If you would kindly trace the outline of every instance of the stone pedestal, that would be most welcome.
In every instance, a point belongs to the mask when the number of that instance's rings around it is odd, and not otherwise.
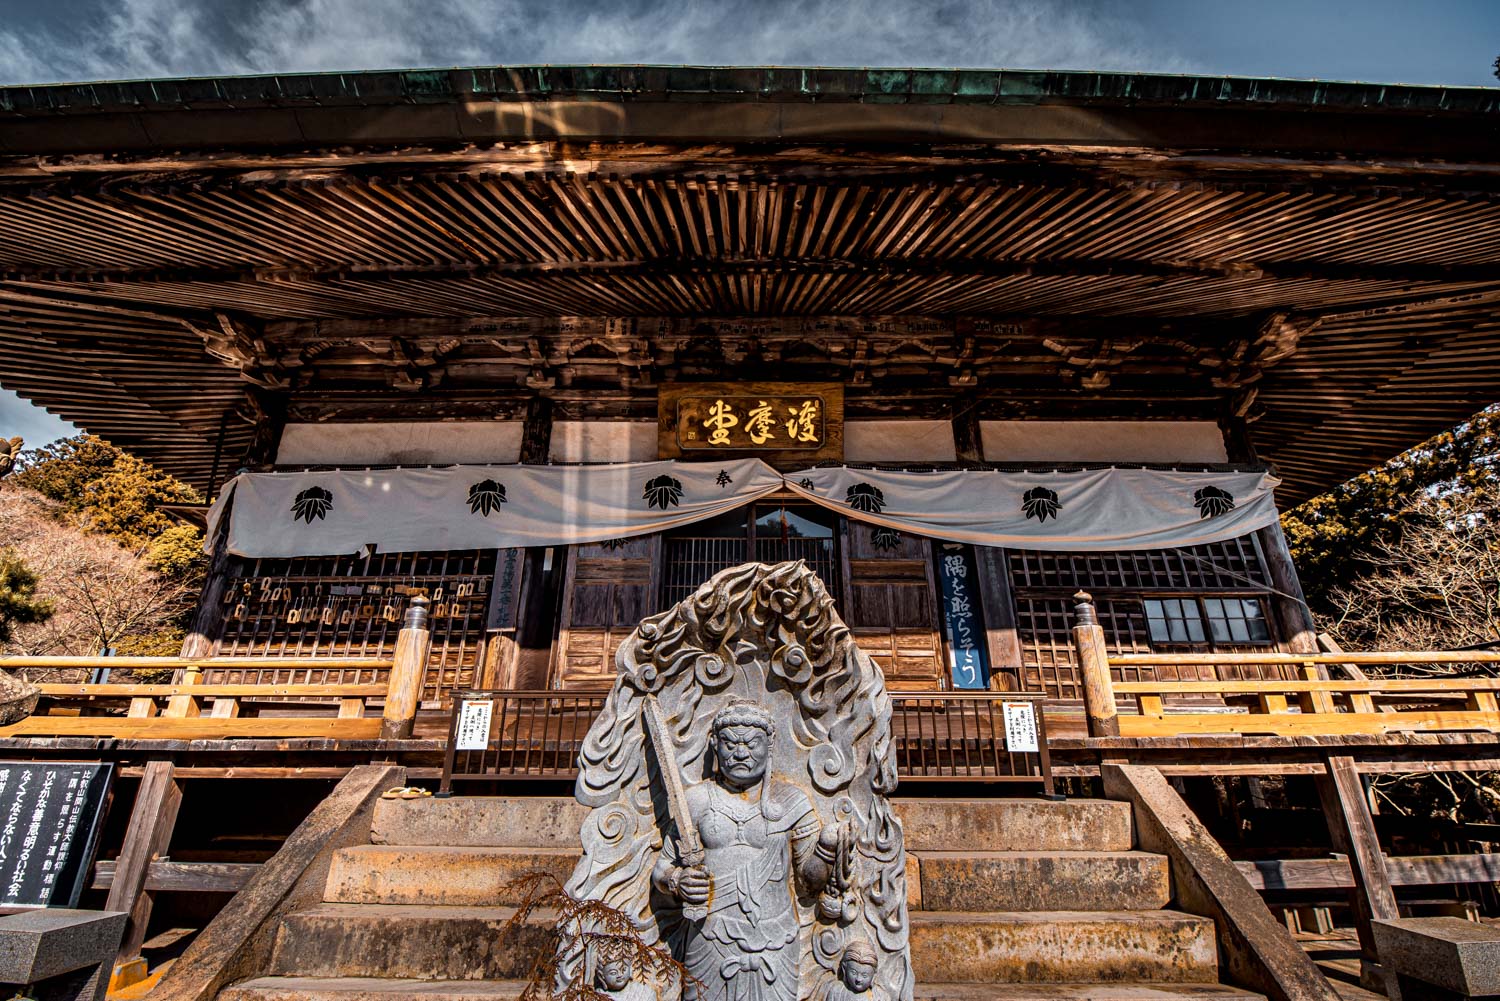
[[[1500,996],[1500,929],[1454,917],[1424,917],[1374,921],[1372,927],[1382,966],[1397,977],[1403,1001],[1445,1001],[1450,998],[1470,999]]]
[[[124,912],[59,909],[39,909],[0,917],[0,984],[7,988],[30,987],[26,993],[40,1001],[98,1001],[103,1000],[127,916]]]

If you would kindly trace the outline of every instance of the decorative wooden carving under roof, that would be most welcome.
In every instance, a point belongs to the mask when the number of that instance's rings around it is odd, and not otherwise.
[[[563,67],[0,89],[0,384],[202,486],[239,463],[264,413],[284,407],[296,418],[517,416],[537,393],[553,398],[555,416],[654,415],[654,387],[664,381],[790,379],[845,382],[850,418],[977,408],[980,417],[1245,417],[1294,501],[1373,464],[1500,397],[1495,307],[1500,297],[1500,105],[1492,91],[1108,75]]]

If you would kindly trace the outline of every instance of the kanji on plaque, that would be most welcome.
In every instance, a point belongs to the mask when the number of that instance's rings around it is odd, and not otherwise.
[[[712,430],[708,438],[710,444],[716,446],[726,446],[731,444],[730,430],[739,424],[738,418],[734,416],[732,408],[722,400],[716,400],[709,410],[709,416],[703,419],[703,424]]]
[[[788,434],[793,441],[812,444],[817,444],[819,440],[821,401],[815,399],[803,400],[799,406],[788,407],[787,411],[792,417],[784,423]]]
[[[772,413],[772,408],[769,402],[761,400],[757,406],[749,411],[746,424],[746,430],[752,443],[762,446],[776,436],[776,419]]]
[[[818,450],[825,440],[825,402],[821,397],[723,396],[700,396],[684,395],[677,400],[676,442],[681,450],[705,449],[757,451]]]

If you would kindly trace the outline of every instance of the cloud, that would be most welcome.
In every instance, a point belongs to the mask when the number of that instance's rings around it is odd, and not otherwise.
[[[0,83],[37,83],[71,80],[462,65],[597,62],[1022,67],[1186,72],[1198,69],[1178,53],[1164,49],[1112,0],[685,0],[586,2],[582,0],[264,0],[230,3],[214,0],[57,0],[71,15],[44,20],[19,12],[0,33]]]

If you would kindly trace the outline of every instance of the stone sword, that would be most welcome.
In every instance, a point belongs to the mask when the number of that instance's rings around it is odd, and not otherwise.
[[[679,864],[687,869],[701,866],[705,858],[704,848],[688,808],[685,791],[674,748],[658,703],[654,695],[644,695],[643,720],[657,759],[667,799],[668,812],[678,831],[676,846]],[[682,909],[683,918],[698,922],[707,916],[707,905],[684,903]]]

